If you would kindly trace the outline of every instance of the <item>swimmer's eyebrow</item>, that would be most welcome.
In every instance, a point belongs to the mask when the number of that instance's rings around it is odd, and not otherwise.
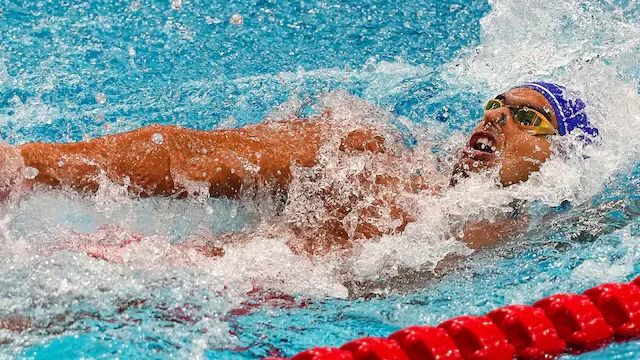
[[[520,108],[525,107],[529,108],[550,116],[552,115],[551,109],[545,109],[544,107],[540,107],[527,101],[518,101],[514,102],[513,100],[514,96],[508,96],[504,93],[499,95],[504,103],[511,106]],[[514,97],[519,100],[523,98],[516,96]]]

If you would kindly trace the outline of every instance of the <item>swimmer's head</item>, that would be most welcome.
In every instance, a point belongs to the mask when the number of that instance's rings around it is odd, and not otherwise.
[[[475,129],[461,155],[459,162],[455,168],[452,183],[460,176],[465,176],[469,173],[499,166],[499,175],[501,184],[506,186],[527,180],[531,173],[539,170],[541,166],[551,155],[550,137],[578,133],[580,138],[588,144],[598,134],[598,130],[591,125],[584,110],[585,106],[581,100],[576,98],[570,99],[564,87],[552,83],[532,82],[513,88],[491,100],[486,105],[483,118]]]

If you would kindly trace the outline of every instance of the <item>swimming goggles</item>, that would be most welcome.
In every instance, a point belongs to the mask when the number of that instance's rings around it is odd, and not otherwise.
[[[537,136],[540,135],[553,135],[557,133],[557,131],[550,121],[541,113],[533,109],[527,107],[519,108],[510,106],[505,104],[500,96],[488,101],[485,107],[485,111],[506,107],[512,111],[514,119],[516,120],[520,128],[524,129],[531,135]]]

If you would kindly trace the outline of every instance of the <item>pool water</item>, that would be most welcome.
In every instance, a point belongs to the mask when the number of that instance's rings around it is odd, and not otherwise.
[[[397,128],[410,148],[423,149],[446,164],[480,116],[483,102],[492,95],[529,79],[548,79],[561,82],[581,93],[602,136],[598,144],[582,148],[570,138],[558,142],[556,149],[572,156],[552,158],[529,182],[500,190],[484,178],[471,178],[440,196],[425,196],[420,203],[424,210],[402,235],[383,237],[345,258],[331,255],[312,260],[289,252],[285,239],[256,236],[227,250],[223,258],[184,260],[165,255],[168,246],[232,232],[250,232],[271,217],[258,203],[220,199],[135,199],[113,184],[103,184],[97,194],[85,196],[61,190],[37,192],[0,206],[0,318],[19,316],[31,319],[32,329],[19,333],[0,329],[0,358],[181,358],[250,359],[273,355],[289,356],[315,345],[337,346],[356,337],[386,335],[408,324],[436,324],[455,315],[484,313],[503,304],[530,303],[555,292],[578,292],[605,281],[627,281],[640,274],[640,152],[634,140],[640,137],[639,65],[640,43],[640,4],[633,0],[491,1],[327,1],[109,1],[73,2],[0,0],[0,137],[13,145],[33,141],[78,141],[156,123],[203,129],[230,128],[295,114],[310,115],[326,105],[347,122],[376,119]],[[507,243],[475,253],[445,235],[454,229],[452,220],[494,215],[515,199],[529,201],[530,229]],[[63,244],[118,244],[135,235],[143,240],[128,252],[124,263],[113,263],[88,256]],[[633,341],[570,358],[637,359],[640,355],[640,343]],[[451,255],[461,258],[452,263],[442,260]]]

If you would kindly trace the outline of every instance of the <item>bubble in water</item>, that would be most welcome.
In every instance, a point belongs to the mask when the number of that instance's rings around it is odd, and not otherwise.
[[[205,209],[206,214],[210,215],[214,213],[214,211],[213,207],[209,206],[206,206]]]
[[[28,179],[33,179],[37,176],[39,172],[36,168],[32,167],[25,167],[23,171],[23,176]]]
[[[20,97],[16,95],[14,95],[10,100],[11,103],[16,106],[20,106],[24,104],[23,103]]]
[[[130,47],[129,46],[128,53],[130,57],[134,57],[136,55],[136,51],[134,47]]]
[[[174,10],[180,10],[182,7],[182,0],[171,0],[171,8]]]
[[[62,167],[63,167],[65,163],[64,162],[63,160],[59,160],[57,163],[57,166],[61,168]]]
[[[231,24],[234,25],[238,26],[243,24],[244,20],[242,15],[235,13],[237,14],[233,14],[230,19]]]
[[[95,99],[97,103],[101,105],[105,103],[107,99],[107,98],[105,94],[100,92],[95,95]]]
[[[157,144],[159,145],[163,143],[164,139],[163,135],[159,133],[154,133],[152,136],[152,141]]]
[[[454,12],[459,9],[459,6],[461,5],[456,4],[452,4],[449,9],[450,12]]]

